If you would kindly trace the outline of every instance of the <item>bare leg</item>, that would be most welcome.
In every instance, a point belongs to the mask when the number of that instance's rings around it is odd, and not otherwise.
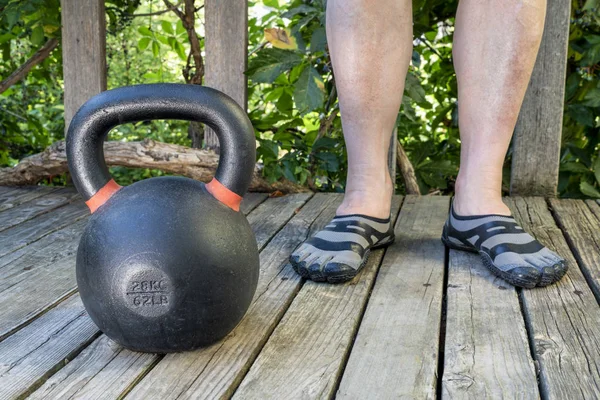
[[[454,209],[460,215],[496,214],[510,215],[501,198],[502,166],[537,55],[543,30],[546,7],[546,0],[461,0],[457,12],[453,51],[455,68],[458,80],[459,122],[461,141],[461,163],[456,185]]]
[[[412,52],[412,5],[410,0],[385,0],[376,2],[365,0],[329,0],[327,8],[327,35],[338,92],[344,134],[348,156],[348,173],[345,198],[338,210],[337,215],[360,214],[385,218],[389,216],[393,187],[387,166],[387,158],[389,143],[401,102],[405,79]]]
[[[295,270],[302,276],[317,281],[342,282],[353,278],[366,262],[372,248],[388,245],[394,240],[393,227],[390,220],[390,207],[393,185],[387,168],[387,157],[390,140],[403,95],[404,83],[412,50],[412,0],[329,0],[327,10],[327,35],[338,91],[344,136],[348,155],[348,173],[345,197],[337,212],[337,216],[326,227],[304,243],[291,255],[290,260]]]
[[[510,215],[510,211],[501,198],[502,166],[535,61],[543,30],[547,0],[461,0],[458,8],[453,52],[459,92],[459,124],[461,139],[461,167],[456,186],[456,194],[452,210],[442,233],[442,240],[451,248],[478,252],[486,266],[496,275],[517,286],[530,288],[552,284],[562,278],[568,269],[565,260],[524,231]]]

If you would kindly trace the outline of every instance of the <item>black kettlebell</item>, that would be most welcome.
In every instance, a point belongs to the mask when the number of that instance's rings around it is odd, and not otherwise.
[[[83,303],[92,320],[111,339],[132,350],[163,353],[189,350],[215,342],[227,335],[239,322],[247,311],[256,289],[259,271],[259,259],[256,240],[247,220],[239,210],[239,204],[251,181],[255,160],[255,140],[253,128],[245,112],[231,98],[216,90],[195,85],[173,84],[151,84],[118,88],[97,95],[84,104],[75,115],[68,130],[67,153],[69,169],[78,192],[83,196],[92,213],[79,245],[76,266],[77,282]],[[104,160],[103,143],[108,132],[119,124],[150,119],[182,119],[205,123],[216,132],[221,146],[220,161],[214,179],[207,184],[183,177],[161,177],[144,180],[125,187],[118,186],[110,175]]]

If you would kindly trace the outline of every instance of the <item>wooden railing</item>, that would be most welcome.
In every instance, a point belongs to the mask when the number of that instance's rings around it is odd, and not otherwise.
[[[557,189],[562,123],[570,10],[570,0],[548,0],[544,35],[533,73],[518,120],[512,146],[511,195],[555,196]],[[61,0],[63,28],[62,36],[65,95],[65,117],[67,125],[79,106],[92,96],[106,89],[104,0]],[[206,85],[219,89],[231,96],[243,107],[247,107],[247,80],[244,74],[247,64],[247,42],[248,0],[205,0],[205,43]],[[205,137],[208,146],[215,148],[219,145],[213,132],[207,132]],[[390,148],[390,164],[395,172],[395,136]]]

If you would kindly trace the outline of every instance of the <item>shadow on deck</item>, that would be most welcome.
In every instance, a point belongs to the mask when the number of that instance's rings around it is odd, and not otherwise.
[[[249,194],[242,205],[255,232],[261,254],[261,276],[254,302],[241,324],[224,340],[208,348],[189,353],[162,355],[136,353],[123,349],[102,335],[86,314],[77,293],[74,268],[76,247],[89,212],[72,189],[39,187],[23,188],[0,188],[0,398],[201,398],[277,399],[338,398],[360,399],[407,398],[600,398],[600,205],[593,201],[511,197],[505,199],[519,223],[543,243],[567,258],[571,268],[559,284],[531,290],[518,290],[489,274],[476,255],[445,249],[439,238],[449,205],[448,196],[394,197],[397,241],[386,250],[373,251],[366,267],[353,281],[342,285],[319,284],[298,278],[287,262],[288,255],[308,236],[328,223],[342,197],[335,194],[300,194],[268,199],[266,194]]]

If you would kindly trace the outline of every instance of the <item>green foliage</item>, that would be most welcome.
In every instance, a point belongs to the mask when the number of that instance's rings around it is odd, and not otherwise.
[[[0,115],[0,166],[12,165],[24,156],[41,151],[53,142],[63,137],[64,128],[62,98],[62,63],[61,52],[57,49],[36,68],[31,71],[26,80],[10,88],[0,95],[0,107],[3,111]],[[50,38],[60,38],[60,27],[59,0],[0,0],[0,51],[2,55],[0,63],[0,80],[7,77],[42,47]]]
[[[325,30],[325,0],[251,0],[249,6],[249,108],[258,143],[258,156],[263,165],[263,175],[272,182],[283,177],[318,190],[343,191],[346,174],[346,157],[334,79],[328,54]],[[434,192],[451,193],[458,169],[460,144],[458,130],[456,78],[452,64],[452,41],[457,0],[413,0],[414,27],[414,52],[397,121],[398,137],[413,164],[422,193]],[[600,78],[600,0],[579,0],[573,2],[565,101],[564,123],[559,188],[560,195],[568,197],[600,197]],[[181,82],[189,51],[188,35],[178,18],[171,12],[137,17],[133,14],[153,14],[165,8],[160,0],[106,0],[107,26],[108,87],[157,82]],[[13,165],[23,157],[40,151],[64,135],[62,100],[62,60],[60,47],[23,79],[0,96],[0,166]],[[37,51],[48,39],[60,37],[60,0],[0,0],[0,79],[4,79]],[[186,123],[175,121],[152,121],[122,126],[110,132],[110,140],[140,140],[147,138],[189,146]],[[112,172],[122,184],[162,173],[158,171],[113,168]],[[203,10],[199,10],[197,31],[202,33]],[[505,166],[504,177],[510,177],[510,151]],[[397,184],[401,192],[403,183],[400,177]]]
[[[600,198],[600,33],[600,0],[588,0],[584,2],[576,1],[572,3],[572,14],[567,72],[561,160],[559,179],[559,194],[565,197],[585,197]]]

